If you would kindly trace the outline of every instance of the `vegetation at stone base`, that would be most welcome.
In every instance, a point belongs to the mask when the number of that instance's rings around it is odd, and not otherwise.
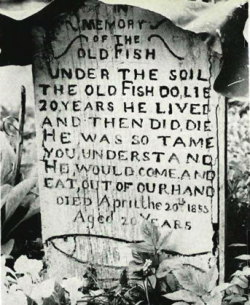
[[[91,265],[87,266],[82,278],[65,278],[60,283],[52,279],[46,279],[46,270],[41,260],[29,259],[25,256],[21,256],[15,261],[13,270],[6,266],[6,256],[2,256],[2,267],[4,278],[2,282],[2,297],[8,305],[18,304],[23,305],[100,305],[163,305],[167,304],[180,305],[224,305],[235,304],[250,305],[250,299],[249,283],[250,277],[250,268],[247,264],[250,260],[249,254],[237,258],[244,262],[244,267],[233,274],[230,282],[217,286],[218,272],[215,259],[210,261],[210,266],[205,270],[187,263],[182,263],[167,256],[169,252],[165,250],[171,231],[164,235],[160,235],[157,227],[150,223],[145,221],[142,226],[142,231],[145,241],[131,246],[133,250],[133,259],[128,268],[121,273],[119,285],[109,289],[103,289],[98,280],[96,271]],[[7,254],[11,254],[11,248],[9,248]]]

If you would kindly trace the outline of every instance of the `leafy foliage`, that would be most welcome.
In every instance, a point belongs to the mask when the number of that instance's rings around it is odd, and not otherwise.
[[[162,280],[158,275],[159,275],[158,269],[164,258],[166,252],[168,252],[166,248],[167,248],[168,240],[171,235],[171,231],[167,231],[161,235],[158,229],[155,225],[148,221],[144,221],[141,228],[142,236],[144,237],[144,241],[140,243],[133,244],[131,245],[133,258],[129,266],[130,275],[135,277],[137,280],[141,281],[141,285],[144,291],[144,300],[147,304],[151,304],[150,302],[156,303],[160,303],[162,293],[160,292],[168,285],[166,281]]]
[[[249,158],[250,146],[249,119],[249,111],[243,103],[243,107],[238,105],[229,106],[228,115],[228,149],[227,147],[229,164],[228,165],[228,200],[234,200],[239,207],[243,205],[250,206],[250,162]]]
[[[105,290],[98,281],[96,270],[91,266],[87,266],[85,271],[81,278],[66,278],[59,282],[52,279],[45,279],[46,275],[42,261],[32,259],[22,256],[15,261],[13,270],[6,265],[6,256],[2,256],[2,269],[4,273],[3,289],[4,293],[4,298],[8,301],[8,305],[16,304],[20,298],[20,305],[74,305],[78,304],[95,305],[163,305],[167,304],[180,305],[223,305],[236,304],[249,305],[249,285],[250,269],[247,264],[249,256],[238,257],[245,265],[242,269],[235,272],[232,276],[230,282],[217,286],[218,274],[216,259],[210,261],[210,267],[207,271],[187,263],[181,263],[171,258],[166,258],[165,253],[170,232],[163,236],[160,235],[158,229],[152,223],[144,222],[142,228],[145,240],[139,244],[131,244],[134,258],[129,267],[129,274],[125,268],[121,275],[119,285]],[[5,247],[7,255],[12,252],[13,241],[9,241]],[[168,285],[172,281],[176,285]]]
[[[15,117],[16,113],[9,114],[2,106],[2,113],[4,112],[7,116],[0,121],[1,128],[0,137],[2,143],[1,148],[1,202],[2,246],[2,253],[10,255],[12,251],[18,256],[20,252],[17,245],[13,239],[16,239],[15,234],[21,226],[33,217],[39,215],[40,211],[39,200],[39,196],[36,173],[35,169],[32,169],[33,164],[32,163],[27,167],[22,157],[21,164],[21,168],[22,172],[21,177],[17,177],[18,159],[16,153],[17,144],[20,139],[19,132],[19,122]],[[32,129],[34,119],[33,114],[29,109],[26,114],[26,122],[24,132],[21,136],[24,140],[23,152],[22,156],[26,156],[26,141],[35,135]],[[35,160],[29,156],[30,160],[34,164]],[[11,244],[11,252],[9,250]]]
[[[241,268],[241,264],[240,260],[234,260],[234,257],[246,253],[247,248],[247,232],[250,231],[250,160],[249,156],[250,148],[250,137],[249,128],[250,124],[249,113],[249,104],[236,101],[231,101],[228,105],[228,134],[227,138],[228,142],[227,150],[228,156],[228,166],[227,171],[228,175],[227,184],[227,192],[226,205],[228,229],[226,236],[226,245],[228,245],[226,254],[227,260],[227,264],[226,269],[228,270],[227,277],[238,268]],[[230,247],[233,242],[235,246]]]
[[[3,298],[8,305],[20,304],[25,305],[53,305],[66,304],[62,287],[58,284],[55,280],[51,279],[44,280],[42,277],[42,272],[41,272],[43,265],[41,261],[29,259],[25,256],[21,256],[15,263],[14,267],[15,271],[11,270],[10,268],[6,267],[6,262],[5,255],[1,257],[4,274],[4,279],[2,290],[3,294]]]

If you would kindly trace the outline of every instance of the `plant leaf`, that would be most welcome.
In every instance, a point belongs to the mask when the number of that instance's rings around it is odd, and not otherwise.
[[[9,194],[5,199],[6,200],[5,204],[6,210],[6,222],[12,216],[18,207],[22,202],[29,191],[33,188],[37,181],[37,177],[33,177],[26,179],[18,184],[14,187],[13,188]]]
[[[53,294],[54,299],[55,299],[57,304],[66,304],[65,294],[65,290],[62,287],[58,282],[55,282],[55,288]]]
[[[208,305],[217,305],[221,304],[222,300],[222,294],[219,293],[213,296],[208,295],[205,299],[204,297],[205,304]]]
[[[236,272],[231,275],[233,276],[250,276],[250,267],[247,267],[247,266],[242,270],[237,270]]]
[[[222,300],[227,301],[231,301],[231,299],[235,296],[233,295],[229,295],[223,298],[225,299]]]
[[[144,262],[146,258],[144,253],[140,252],[139,252],[132,250],[132,254],[133,260],[136,264],[144,264]]]
[[[231,283],[236,285],[243,289],[249,288],[248,287],[248,279],[244,277],[234,277],[231,282]]]
[[[12,227],[10,229],[7,233],[7,238],[20,224],[29,219],[35,215],[40,213],[40,200],[38,197],[31,205],[29,210],[28,211],[20,221],[18,222]]]
[[[154,249],[156,249],[157,244],[160,237],[160,234],[158,229],[155,225],[150,222],[145,220],[146,221],[143,221],[141,228],[141,232],[144,239],[146,243],[152,246],[153,246]]]
[[[149,280],[151,284],[153,289],[155,289],[157,281],[156,276],[154,275],[152,275],[148,277],[148,281]]]
[[[41,260],[34,259],[30,259],[26,256],[24,255],[22,255],[15,261],[14,268],[17,273],[25,274],[27,273],[31,274],[32,278],[34,277],[35,278],[42,269],[43,268],[43,264]]]
[[[181,269],[173,270],[172,272],[181,286],[185,289],[194,293],[197,295],[201,296],[207,293],[207,282],[206,273],[201,271],[197,268],[196,268],[191,265],[183,265]]]
[[[30,295],[32,290],[34,286],[32,282],[32,277],[28,274],[23,275],[25,276],[20,277],[17,279],[18,285],[26,295]]]
[[[177,261],[173,259],[166,259],[162,261],[159,266],[156,273],[157,278],[163,278],[173,270],[181,267],[181,264]]]
[[[238,295],[234,295],[231,300],[230,303],[231,304],[238,303],[236,304],[244,302],[248,299],[245,297],[243,297]]]
[[[250,255],[248,254],[245,254],[235,257],[235,259],[245,261],[250,261]]]
[[[192,302],[196,302],[201,299],[193,293],[189,291],[185,290],[178,290],[178,291],[170,293],[168,293],[164,295],[163,296],[168,299],[175,301],[184,301],[189,303]]]
[[[69,294],[71,302],[71,304],[76,304],[79,299],[84,295],[78,289],[82,287],[82,280],[76,277],[71,277],[73,278],[69,278],[62,281],[61,285]]]
[[[43,298],[48,298],[53,294],[55,286],[55,280],[53,279],[49,279],[37,284],[36,284],[31,293],[31,298],[35,300],[36,301],[38,301]]]
[[[234,243],[232,244],[231,244],[227,247],[247,247],[247,244],[239,243]]]
[[[235,284],[229,283],[223,283],[213,289],[211,292],[211,296],[213,296],[233,286]]]
[[[73,278],[64,279],[61,284],[61,285],[69,294],[73,294],[78,291],[78,289],[82,287],[82,281],[81,279],[76,277],[71,277]]]
[[[9,143],[9,142],[5,134],[1,130],[0,134],[1,150],[0,158],[2,166],[1,167],[1,184],[8,184],[6,183],[12,184],[13,176],[15,172],[16,161],[16,157],[13,149]]]
[[[9,184],[5,184],[1,186],[1,207],[3,207],[6,201],[5,199],[8,195],[13,187],[14,186],[12,186]]]
[[[216,264],[214,264],[211,269],[207,272],[206,276],[207,290],[209,292],[216,287],[216,284],[219,276],[218,269]]]
[[[227,290],[226,288],[226,293],[229,294],[233,294],[242,295],[244,293],[244,289],[243,289],[240,287],[236,285],[232,284],[231,285]]]
[[[8,267],[6,266],[5,265],[4,270],[7,275],[8,272],[11,276],[12,274],[12,277],[16,279],[16,275],[14,271]]]
[[[15,242],[14,239],[11,239],[3,245],[1,247],[1,251],[2,255],[10,255],[11,251],[12,252],[14,245]]]
[[[166,231],[168,232],[164,232],[160,237],[158,240],[156,247],[157,251],[158,252],[165,249],[167,245],[167,243],[170,237],[171,237],[172,231]]]

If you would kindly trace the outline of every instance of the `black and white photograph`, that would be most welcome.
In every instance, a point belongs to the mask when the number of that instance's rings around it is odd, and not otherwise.
[[[250,305],[250,126],[248,28],[248,0],[0,0],[0,114],[1,209],[1,305]]]

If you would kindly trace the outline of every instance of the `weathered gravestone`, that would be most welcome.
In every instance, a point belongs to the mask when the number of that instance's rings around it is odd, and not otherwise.
[[[213,90],[212,84],[219,68],[219,61],[199,35],[179,29],[163,16],[135,7],[106,5],[102,3],[85,3],[78,7],[53,16],[34,30],[35,48],[33,70],[35,87],[37,131],[39,160],[39,180],[43,234],[50,273],[59,277],[80,274],[87,262],[95,265],[104,279],[117,278],[117,271],[126,266],[131,258],[128,243],[142,240],[140,229],[142,221],[146,219],[157,225],[161,231],[172,230],[171,238],[165,249],[182,254],[199,264],[206,264],[212,254],[214,233],[213,224],[218,224],[218,205],[224,201],[218,189],[223,177],[219,164],[223,169],[224,153],[223,101]]]

